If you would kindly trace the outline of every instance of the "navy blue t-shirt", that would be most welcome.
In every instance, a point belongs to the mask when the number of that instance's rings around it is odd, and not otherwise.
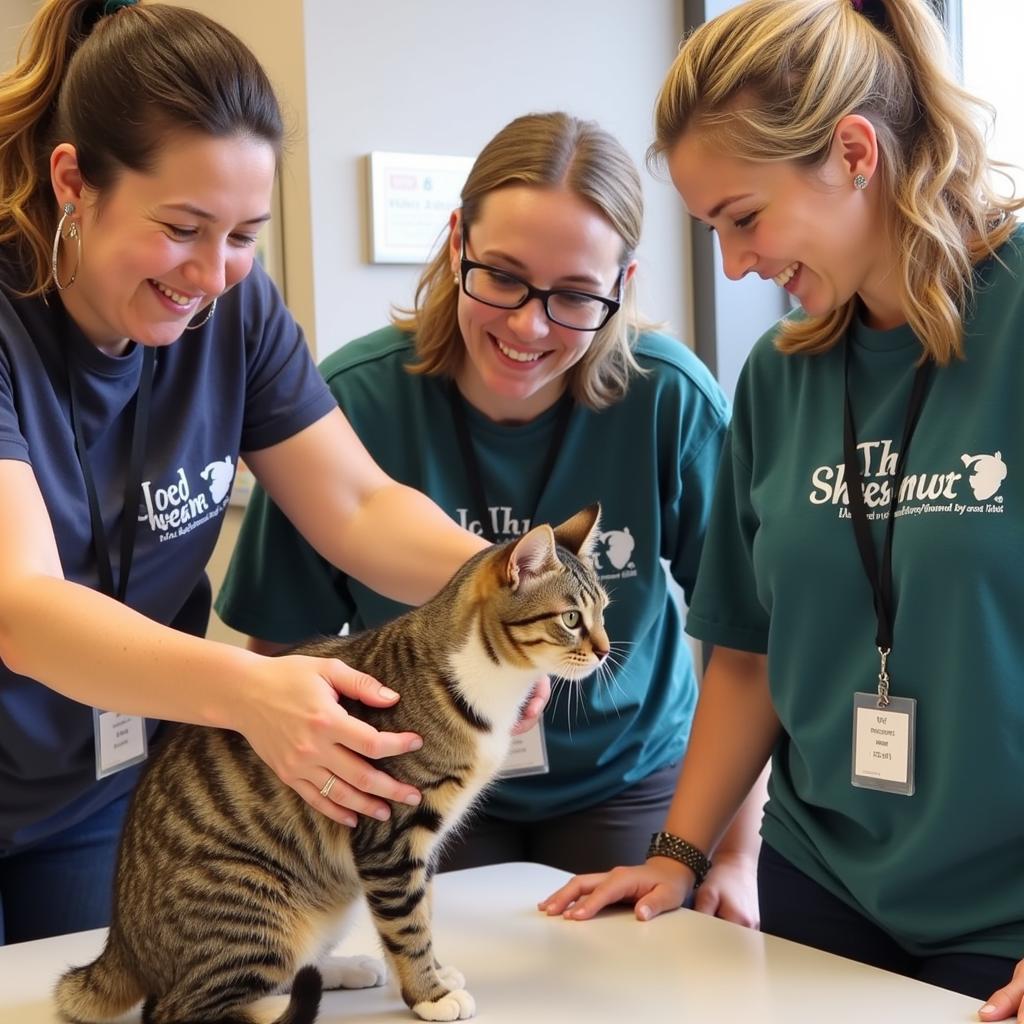
[[[126,604],[157,622],[172,624],[203,579],[204,569],[216,543],[240,451],[259,450],[288,438],[334,409],[335,403],[315,367],[301,333],[268,277],[257,264],[247,278],[221,298],[209,323],[157,352],[137,531]],[[46,504],[66,579],[99,589],[86,491],[75,448],[68,399],[68,365],[74,369],[89,461],[99,495],[116,582],[118,578],[124,484],[143,349],[135,344],[121,357],[110,357],[91,344],[68,316],[58,295],[22,300],[0,289],[0,458],[30,462]],[[132,787],[138,770],[128,769],[97,783],[91,710],[0,664],[0,853],[18,849],[73,825]],[[11,264],[0,257],[0,282],[12,280]],[[151,738],[159,723],[149,722]]]

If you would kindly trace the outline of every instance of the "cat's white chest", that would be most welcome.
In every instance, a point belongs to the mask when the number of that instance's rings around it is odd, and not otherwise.
[[[480,757],[491,761],[496,755],[502,761],[508,746],[510,731],[516,721],[523,702],[530,690],[537,673],[495,664],[487,654],[478,638],[474,635],[448,659],[461,695],[474,712],[490,724],[490,735],[481,735]]]
[[[460,696],[480,718],[488,723],[489,729],[474,730],[472,770],[445,810],[446,830],[456,823],[469,808],[482,789],[491,781],[506,759],[511,743],[511,730],[517,720],[521,706],[533,683],[532,675],[522,670],[498,666],[489,658],[479,641],[472,637],[449,659],[452,675],[457,682]]]

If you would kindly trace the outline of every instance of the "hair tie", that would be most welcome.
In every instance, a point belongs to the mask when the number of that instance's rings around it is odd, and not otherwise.
[[[102,10],[102,16],[107,16],[112,14],[122,8],[136,5],[139,0],[105,0]]]

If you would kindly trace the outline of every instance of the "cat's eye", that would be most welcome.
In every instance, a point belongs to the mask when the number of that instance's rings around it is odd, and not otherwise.
[[[580,612],[575,610],[571,610],[562,613],[561,620],[566,627],[570,629],[575,629],[579,627],[581,620]]]

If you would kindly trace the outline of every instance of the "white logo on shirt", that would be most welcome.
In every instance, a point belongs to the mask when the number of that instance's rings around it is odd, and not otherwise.
[[[230,456],[226,456],[223,460],[209,463],[201,472],[199,476],[210,482],[209,489],[214,502],[219,503],[229,494],[234,477],[235,470]]]
[[[172,482],[163,487],[155,486],[148,480],[141,483],[143,503],[137,520],[148,524],[151,530],[159,535],[160,542],[182,536],[221,512],[226,503],[234,475],[234,468],[230,455],[221,460],[210,462],[198,475],[208,483],[209,495],[201,490],[193,491],[184,467],[178,466]]]
[[[512,508],[508,506],[489,506],[487,512],[489,532],[500,541],[527,533],[531,527],[531,522],[528,518],[518,519],[512,516]],[[484,536],[484,531],[483,525],[479,519],[471,519],[468,508],[458,508],[456,518],[460,526],[479,536]]]
[[[975,498],[980,501],[984,501],[996,494],[1007,475],[1008,470],[1001,456],[1001,452],[996,451],[993,455],[970,455],[965,453],[961,457],[962,463],[973,471],[969,479]]]
[[[906,474],[901,481],[895,516],[948,513],[960,516],[967,514],[1000,514],[1004,512],[1003,496],[997,494],[1009,472],[1000,451],[990,454],[962,454],[959,461],[971,471],[967,480],[974,499],[965,494],[964,473],[955,471]],[[869,519],[886,518],[892,497],[892,478],[899,457],[891,439],[858,443],[863,496]],[[837,505],[839,518],[849,518],[849,493],[843,464],[817,466],[811,473],[812,490],[808,496],[811,505]]]
[[[620,529],[600,532],[597,537],[597,544],[592,555],[592,559],[595,571],[602,582],[629,579],[638,575],[635,563],[631,558],[636,544],[635,538],[627,526]]]
[[[595,570],[602,581],[633,578],[639,574],[631,558],[636,542],[628,527],[622,529],[605,531],[598,534],[598,542],[592,557]],[[507,506],[490,506],[487,512],[488,524],[492,535],[500,542],[525,534],[531,527],[531,520],[524,518],[519,520],[512,515],[512,508]],[[455,519],[462,527],[478,535],[483,535],[484,531],[480,520],[472,518],[467,508],[457,508]]]
[[[631,534],[627,526],[620,530],[612,530],[599,533],[598,541],[601,546],[594,556],[595,567],[600,571],[602,567],[600,561],[602,554],[616,570],[623,570],[629,565],[631,556],[635,545],[635,539]]]

